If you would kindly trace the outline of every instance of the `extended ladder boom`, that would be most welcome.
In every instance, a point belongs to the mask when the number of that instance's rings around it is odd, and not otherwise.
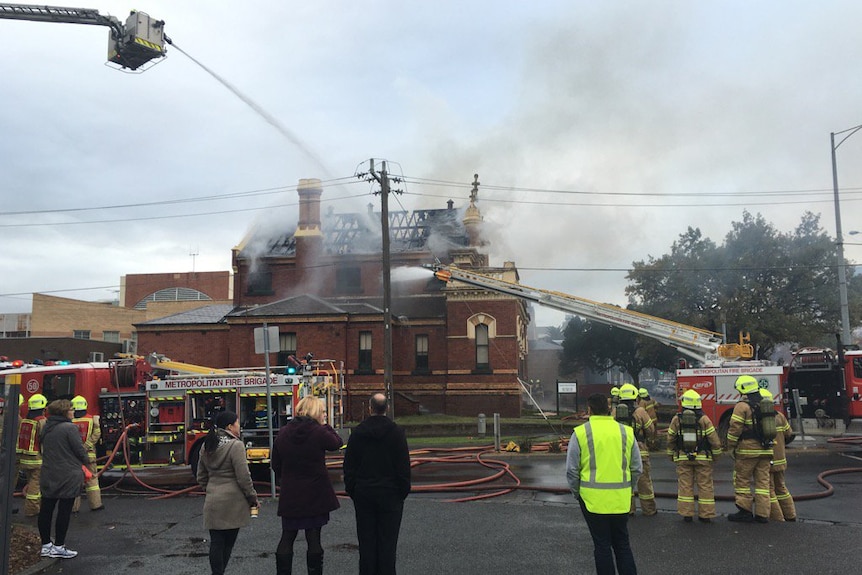
[[[535,288],[497,278],[444,265],[427,266],[434,270],[437,278],[445,282],[455,280],[468,284],[521,298],[548,307],[656,339],[690,357],[706,364],[718,360],[722,341],[721,334],[610,305],[597,302],[563,293]]]
[[[83,24],[109,26],[112,30],[112,34],[117,38],[122,37],[124,29],[123,24],[116,18],[112,16],[103,16],[96,9],[82,8],[73,8],[16,4],[0,4],[0,17],[7,19],[13,19],[33,21]]]

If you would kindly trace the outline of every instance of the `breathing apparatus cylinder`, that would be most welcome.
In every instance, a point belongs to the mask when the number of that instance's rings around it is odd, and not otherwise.
[[[698,420],[696,412],[691,409],[684,409],[680,416],[680,420],[682,443],[682,448],[690,457],[696,453],[698,445],[698,435],[697,431],[698,425]]]

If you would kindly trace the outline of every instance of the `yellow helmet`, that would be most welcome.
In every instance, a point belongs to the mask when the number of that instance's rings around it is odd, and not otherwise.
[[[692,389],[690,389],[683,393],[680,399],[681,404],[683,408],[688,409],[701,409],[702,405],[702,401],[699,393]]]
[[[610,394],[612,397],[621,395],[620,394],[620,390],[618,387],[614,386],[613,386],[610,391]]]
[[[29,409],[37,410],[38,409],[44,409],[47,404],[47,400],[45,396],[37,393],[31,396],[28,401],[28,405]]]
[[[735,383],[735,388],[741,395],[745,395],[757,392],[759,385],[756,379],[749,375],[743,375],[738,377]]]
[[[19,392],[19,409],[23,404],[24,403],[23,394],[22,396]]]
[[[645,398],[649,397],[649,391],[645,388],[639,388],[638,391],[638,396],[641,398]]]
[[[759,392],[762,398],[769,399],[767,400],[773,401],[774,398],[772,393],[766,389],[762,388],[759,391]]]
[[[636,400],[638,396],[638,389],[633,384],[627,383],[620,388],[619,392],[620,400],[623,401],[632,400]]]
[[[88,407],[87,399],[80,395],[76,395],[71,401],[72,406],[75,411],[86,411]]]

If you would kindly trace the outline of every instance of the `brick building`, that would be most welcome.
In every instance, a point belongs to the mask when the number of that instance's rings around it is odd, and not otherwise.
[[[233,251],[233,306],[210,306],[136,324],[139,353],[158,352],[179,361],[219,367],[261,366],[264,358],[254,354],[253,329],[265,324],[279,327],[279,348],[270,359],[273,365],[285,365],[287,355],[312,353],[344,365],[347,387],[346,416],[354,421],[362,418],[364,401],[372,391],[383,390],[383,349],[384,331],[380,215],[372,212],[321,215],[320,201],[323,191],[318,180],[301,180],[297,189],[300,207],[297,226],[271,238],[253,230]],[[461,284],[442,284],[420,266],[438,260],[517,282],[517,268],[509,261],[501,267],[490,267],[481,232],[482,217],[476,205],[479,182],[475,183],[468,208],[458,211],[450,200],[444,209],[390,213],[392,300],[393,382],[397,414],[418,413],[422,410],[461,415],[475,415],[480,412],[516,416],[520,414],[520,384],[526,370],[528,310],[522,300]]]

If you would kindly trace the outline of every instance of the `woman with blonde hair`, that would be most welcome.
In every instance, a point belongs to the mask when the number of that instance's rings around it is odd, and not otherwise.
[[[323,549],[321,543],[321,529],[329,520],[329,513],[340,506],[331,483],[325,462],[325,451],[337,451],[343,444],[339,435],[328,425],[324,401],[308,395],[297,403],[295,417],[282,427],[275,439],[271,462],[280,489],[278,514],[282,519],[282,533],[276,553],[277,575],[290,575],[292,571],[293,547],[299,531],[304,530],[307,546],[306,561],[309,575],[321,575],[323,571]]]

